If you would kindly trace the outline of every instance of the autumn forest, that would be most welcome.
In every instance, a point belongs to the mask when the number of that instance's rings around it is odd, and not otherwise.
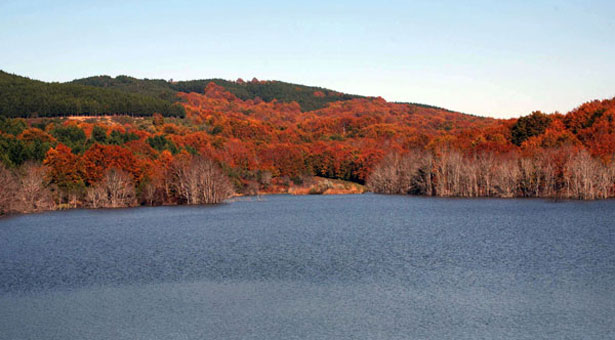
[[[194,204],[219,203],[235,195],[296,192],[309,193],[373,192],[378,193],[454,197],[536,197],[556,199],[602,199],[615,197],[615,99],[589,101],[567,113],[544,113],[537,111],[517,119],[492,119],[452,111],[428,105],[388,102],[381,98],[349,95],[330,90],[275,81],[230,81],[214,79],[179,82],[118,77],[93,77],[66,83],[45,83],[0,71],[0,213],[27,212],[77,207],[122,207],[140,205]]]

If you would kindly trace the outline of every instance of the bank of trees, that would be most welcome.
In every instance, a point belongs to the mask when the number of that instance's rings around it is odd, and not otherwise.
[[[0,165],[0,185],[2,189],[0,191],[0,214],[12,212],[26,212],[26,213],[53,209],[55,205],[51,191],[45,182],[45,168],[39,164],[31,163],[26,163],[14,171],[7,169],[4,165]]]
[[[66,208],[84,207],[95,208],[115,208],[142,205],[203,204],[219,204],[234,195],[234,189],[227,176],[215,162],[210,159],[199,156],[184,155],[172,160],[167,159],[168,163],[159,168],[161,172],[143,177],[116,166],[111,162],[95,171],[100,172],[100,176],[87,177],[87,171],[83,159],[73,154],[64,146],[60,150],[52,149],[48,158],[44,164],[29,162],[17,168],[10,169],[0,164],[0,214],[16,212],[33,212]]]
[[[87,205],[93,208],[108,208],[129,207],[137,204],[137,200],[134,180],[128,173],[117,168],[110,168],[104,172],[102,178],[98,181],[93,183],[86,191],[85,201]]]
[[[389,194],[406,194],[447,197],[534,197],[564,199],[602,199],[615,197],[615,162],[605,163],[593,157],[584,149],[565,148],[532,155],[524,155],[517,153],[498,154],[487,152],[468,155],[456,150],[446,149],[433,152],[414,150],[402,154],[396,153],[387,155],[374,169],[367,181],[368,188],[373,192]]]
[[[179,158],[169,166],[167,177],[171,184],[172,189],[180,203],[189,204],[211,204],[220,203],[232,195],[233,192],[231,184],[227,177],[215,163],[210,159],[198,156],[189,158]]]

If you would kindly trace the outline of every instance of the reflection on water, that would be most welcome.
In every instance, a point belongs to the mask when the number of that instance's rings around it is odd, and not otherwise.
[[[329,339],[486,338],[543,339],[563,338],[602,339],[615,337],[615,201],[553,203],[536,200],[471,200],[362,195],[358,196],[269,196],[261,200],[241,201],[214,207],[165,207],[110,210],[78,210],[12,217],[0,220],[0,339]]]

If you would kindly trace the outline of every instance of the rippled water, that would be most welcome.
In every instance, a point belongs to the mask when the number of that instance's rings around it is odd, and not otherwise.
[[[241,201],[214,207],[165,207],[112,210],[79,210],[0,218],[0,339],[453,339],[615,339],[615,201],[554,203],[537,200],[467,200],[368,195],[349,196],[269,196],[260,201]]]

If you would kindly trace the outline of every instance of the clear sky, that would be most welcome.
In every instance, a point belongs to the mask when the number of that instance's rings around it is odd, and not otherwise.
[[[534,110],[565,112],[589,100],[615,97],[615,1],[539,1],[357,1],[142,1],[54,1],[0,0],[0,70],[47,81],[63,81],[100,74],[183,80],[217,77],[234,80],[238,78],[278,80],[325,87],[353,94],[381,96],[388,100],[426,103],[464,112],[495,117],[510,117],[528,114]]]

